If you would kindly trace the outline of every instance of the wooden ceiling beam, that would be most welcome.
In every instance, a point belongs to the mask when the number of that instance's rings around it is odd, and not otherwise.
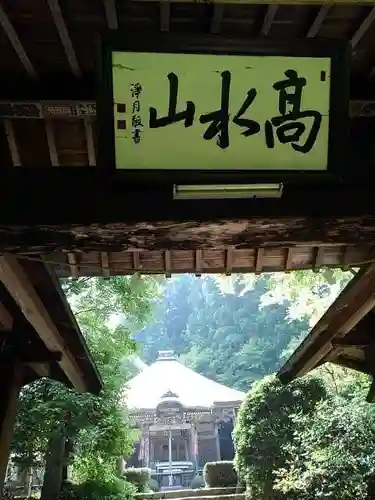
[[[47,141],[51,164],[54,167],[59,165],[59,161],[55,140],[55,135],[54,131],[53,122],[52,120],[46,120],[45,123]]]
[[[57,328],[48,313],[36,291],[25,272],[22,266],[15,256],[8,254],[0,257],[0,279],[20,308],[25,318],[32,326],[46,346],[48,350],[55,352],[57,351],[62,353],[61,359],[58,363],[65,374],[75,388],[81,391],[88,390],[82,373],[70,351],[65,347],[65,342]]]
[[[0,302],[0,331],[10,331],[12,330],[14,321],[12,316],[4,305],[4,304]]]
[[[102,0],[104,1],[104,5],[107,22],[108,28],[111,30],[117,30],[118,28],[118,20],[116,7],[115,0]]]
[[[225,8],[225,4],[219,3],[214,3],[213,6],[213,12],[210,27],[210,31],[212,34],[216,34],[220,33],[221,29],[221,25],[224,15]]]
[[[312,38],[316,37],[322,25],[330,10],[332,6],[330,4],[326,4],[321,6],[314,20],[309,28],[307,33],[306,36],[308,38]]]
[[[32,363],[28,363],[27,366],[31,368],[40,378],[47,377],[49,377],[51,373],[51,367],[49,363],[40,363],[34,362]]]
[[[0,3],[0,23],[4,31],[8,37],[17,55],[30,78],[34,80],[38,80],[38,75],[27,54],[14,28],[5,12],[3,8]]]
[[[81,79],[76,79],[71,71],[47,74],[43,76],[43,79],[36,81],[26,79],[16,75],[11,77],[9,74],[4,74],[0,80],[0,95],[1,101],[28,102],[54,101],[57,102],[66,101],[70,103],[81,102],[92,104],[96,102],[97,85],[95,73],[92,72],[83,74]],[[367,101],[375,99],[375,92],[374,85],[366,78],[353,73],[350,78],[350,99],[356,101]]]
[[[66,26],[60,7],[59,0],[47,0],[52,16],[54,22],[64,49],[67,58],[72,71],[75,77],[80,78],[82,77],[82,73],[74,50],[73,45]]]
[[[364,269],[355,277],[351,281],[314,327],[306,338],[280,370],[278,375],[282,380],[287,382],[297,377],[304,375],[314,368],[322,361],[332,361],[342,351],[341,347],[335,347],[331,344],[340,342],[375,306],[375,264],[371,264]]]
[[[360,41],[371,26],[375,19],[375,7],[373,7],[369,12],[368,14],[354,34],[351,39],[351,43],[352,49],[354,49]]]
[[[278,5],[276,4],[272,4],[267,7],[267,10],[265,15],[260,32],[261,36],[267,36],[269,33],[273,22],[277,13],[278,9]]]
[[[89,166],[96,166],[96,152],[95,148],[92,121],[91,119],[84,119],[85,133],[87,147],[88,157],[88,162]]]
[[[171,4],[170,2],[166,0],[162,0],[160,3],[160,28],[161,32],[168,32],[170,31],[171,11]]]
[[[12,121],[8,119],[5,119],[4,122],[5,131],[9,149],[13,165],[13,166],[17,167],[22,165],[19,151],[17,142],[13,125]]]

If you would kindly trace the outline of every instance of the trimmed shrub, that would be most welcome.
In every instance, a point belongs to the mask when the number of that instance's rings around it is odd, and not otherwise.
[[[201,474],[197,474],[193,479],[190,486],[191,489],[200,489],[205,487],[205,482]]]
[[[204,481],[207,487],[233,487],[237,486],[238,479],[237,478],[237,474],[235,470],[233,461],[220,461],[216,462],[208,462],[205,464],[203,473],[204,475]]]
[[[160,489],[159,482],[158,484],[157,480],[151,477],[148,482],[147,485],[148,489],[153,492],[158,492]]]
[[[59,496],[59,500],[132,500],[136,491],[135,487],[127,482],[118,479],[111,481],[96,481],[92,480],[79,484],[64,483]]]
[[[151,469],[147,468],[126,468],[124,472],[124,478],[136,487],[137,492],[144,493],[147,488],[148,483],[151,478]]]

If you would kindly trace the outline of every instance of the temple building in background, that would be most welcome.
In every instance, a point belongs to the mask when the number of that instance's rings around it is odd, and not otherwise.
[[[142,467],[151,467],[153,476],[163,488],[188,487],[197,470],[201,470],[207,461],[230,460],[234,457],[232,434],[238,409],[246,393],[226,387],[195,372],[178,361],[172,351],[159,351],[156,362],[145,368],[127,384],[126,402],[134,423],[140,430],[140,439],[135,445],[135,453],[127,461],[127,466]]]

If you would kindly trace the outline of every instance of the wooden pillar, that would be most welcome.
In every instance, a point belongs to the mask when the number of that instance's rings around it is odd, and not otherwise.
[[[220,461],[221,459],[220,441],[220,436],[218,426],[219,425],[215,424],[215,432],[216,448],[216,452],[217,460]]]
[[[18,406],[18,400],[19,394],[22,384],[23,369],[21,363],[14,361],[3,363],[0,360],[0,379],[2,382],[0,385],[0,493],[3,489],[10,452],[10,448],[13,435],[14,427]]]
[[[188,444],[188,440],[185,436],[183,443],[184,442],[185,457],[185,461],[189,461],[189,455]]]

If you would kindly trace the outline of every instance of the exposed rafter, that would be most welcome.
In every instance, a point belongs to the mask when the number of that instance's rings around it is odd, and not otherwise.
[[[2,303],[0,303],[0,331],[11,331],[13,327],[13,317]]]
[[[0,3],[0,23],[8,37],[13,47],[25,69],[27,73],[31,78],[36,80],[38,77],[37,73],[28,56],[14,28]]]
[[[87,390],[83,375],[76,362],[71,352],[65,347],[65,343],[56,326],[52,320],[33,286],[16,257],[8,254],[0,257],[0,279],[3,283],[22,311],[26,319],[33,327],[49,350],[53,352],[59,351],[63,354],[59,364],[73,385],[79,390],[83,391]]]
[[[54,22],[62,43],[64,48],[65,53],[72,71],[74,75],[78,78],[82,76],[81,70],[74,50],[73,45],[66,26],[60,7],[59,0],[47,0]]]
[[[221,4],[215,3],[213,6],[213,13],[211,21],[210,30],[211,33],[216,34],[220,33],[221,29],[221,25],[224,15],[225,8],[225,4]]]
[[[46,130],[46,134],[49,152],[52,167],[53,166],[58,166],[59,164],[59,160],[57,151],[56,147],[54,130],[53,126],[53,122],[50,120],[46,120],[45,124]]]
[[[326,4],[321,6],[318,13],[310,27],[306,35],[307,38],[312,38],[316,37],[320,29],[332,6],[330,4]]]
[[[94,136],[93,132],[92,121],[89,119],[85,119],[85,131],[87,146],[89,165],[90,166],[95,166],[96,164],[96,154],[94,140]]]
[[[163,32],[167,32],[170,30],[171,8],[171,4],[169,1],[163,0],[160,3],[160,30]]]
[[[104,4],[107,22],[108,28],[111,30],[117,30],[118,28],[118,21],[115,0],[103,0]]]
[[[373,7],[368,14],[354,34],[351,39],[351,45],[353,49],[354,49],[368,30],[374,21],[375,19],[375,7]]]
[[[283,381],[287,382],[297,377],[304,375],[319,365],[323,362],[334,361],[348,349],[363,349],[366,353],[367,343],[357,333],[357,346],[355,340],[355,331],[351,336],[350,341],[345,341],[345,336],[355,328],[358,324],[375,306],[375,264],[371,264],[360,272],[351,281],[311,331],[307,337],[280,370],[278,375]]]
[[[20,156],[16,139],[13,124],[11,120],[6,119],[4,122],[5,130],[8,144],[10,153],[11,155],[13,166],[20,166],[22,165]]]
[[[261,35],[266,36],[268,35],[271,28],[272,22],[273,22],[276,15],[278,9],[278,5],[276,4],[272,4],[267,7],[267,11],[264,18],[261,30]]]

